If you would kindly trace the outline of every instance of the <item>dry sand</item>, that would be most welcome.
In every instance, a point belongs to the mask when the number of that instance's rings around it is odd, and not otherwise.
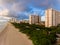
[[[33,45],[31,40],[29,40],[27,36],[24,34],[18,31],[18,29],[16,29],[13,25],[9,23],[7,27],[5,28],[3,32],[0,33],[0,45]]]

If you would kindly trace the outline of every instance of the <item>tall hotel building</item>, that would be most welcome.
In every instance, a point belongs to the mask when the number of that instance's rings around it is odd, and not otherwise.
[[[60,12],[57,11],[52,9],[51,7],[49,10],[48,8],[45,12],[45,25],[46,27],[57,26],[59,23],[60,25]]]
[[[39,24],[41,21],[41,17],[36,15],[30,15],[29,18],[29,24]]]

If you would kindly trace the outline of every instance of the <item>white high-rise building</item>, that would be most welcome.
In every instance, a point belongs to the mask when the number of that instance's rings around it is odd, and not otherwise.
[[[51,7],[49,10],[48,8],[45,12],[45,27],[58,26],[56,25],[60,24],[60,12],[57,11],[52,9]]]

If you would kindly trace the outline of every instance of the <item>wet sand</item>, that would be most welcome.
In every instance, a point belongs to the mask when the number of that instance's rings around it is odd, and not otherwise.
[[[0,34],[0,45],[33,45],[31,40],[29,40],[27,36],[24,34],[18,31],[19,30],[15,28],[12,24],[8,23],[8,25]]]

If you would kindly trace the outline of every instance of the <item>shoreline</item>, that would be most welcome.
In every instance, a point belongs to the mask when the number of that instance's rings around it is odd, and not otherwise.
[[[8,21],[6,22],[5,23],[0,26],[2,26],[0,30],[0,33],[3,32],[8,25],[9,22]]]

